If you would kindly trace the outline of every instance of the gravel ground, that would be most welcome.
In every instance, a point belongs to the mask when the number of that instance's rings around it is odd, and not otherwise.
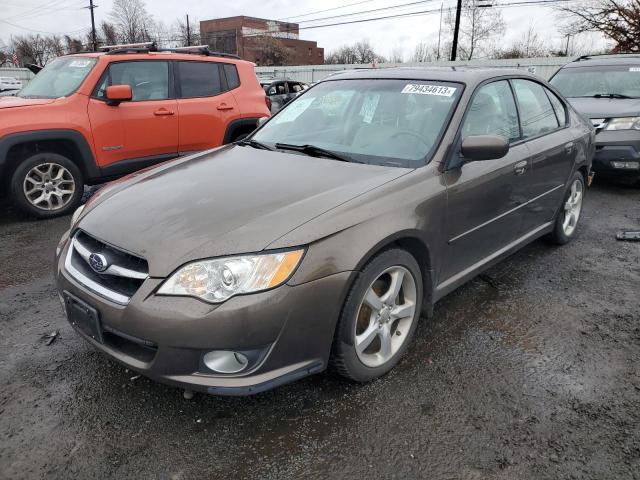
[[[268,479],[309,478],[558,479],[640,479],[640,243],[615,241],[618,228],[640,228],[640,190],[598,183],[589,191],[578,238],[566,247],[552,247],[537,241],[439,302],[434,320],[421,322],[413,347],[395,370],[381,380],[365,385],[349,384],[329,372],[250,398],[222,398],[200,395],[185,401],[181,391],[138,376],[104,357],[79,338],[65,321],[51,278],[53,250],[70,219],[35,222],[22,220],[8,206],[0,207],[0,387],[0,478]],[[59,337],[48,346],[45,335],[58,330]]]

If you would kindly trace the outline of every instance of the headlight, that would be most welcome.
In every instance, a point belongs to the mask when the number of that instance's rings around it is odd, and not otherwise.
[[[85,207],[85,205],[81,205],[81,206],[77,208],[73,214],[71,219],[70,228],[72,229],[77,222]]]
[[[622,117],[620,118],[614,118],[610,120],[604,130],[640,130],[640,117]]]
[[[166,280],[157,293],[162,295],[191,296],[213,303],[221,303],[235,295],[258,292],[279,286],[287,281],[298,265],[303,255],[304,249],[290,251],[238,256],[192,262],[182,267]]]

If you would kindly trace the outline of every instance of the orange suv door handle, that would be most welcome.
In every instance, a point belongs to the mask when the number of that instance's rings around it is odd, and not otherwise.
[[[174,115],[174,111],[168,110],[164,108],[157,109],[154,113],[155,116],[165,116]]]
[[[234,107],[225,103],[221,103],[221,104],[217,106],[217,110],[232,110]]]

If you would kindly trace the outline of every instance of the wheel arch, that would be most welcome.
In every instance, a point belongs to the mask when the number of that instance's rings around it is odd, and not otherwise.
[[[431,251],[427,243],[419,231],[415,230],[405,230],[393,234],[380,241],[369,250],[362,258],[356,266],[356,271],[360,271],[376,256],[386,250],[393,248],[399,248],[408,251],[416,260],[421,270],[423,287],[423,312],[430,316],[433,309],[434,275]]]
[[[45,152],[52,152],[66,156],[78,166],[82,173],[86,182],[91,179],[100,177],[100,170],[96,163],[92,152],[86,139],[81,133],[74,130],[44,130],[40,131],[17,133],[0,139],[0,172],[5,179],[9,178],[21,161],[36,153]]]
[[[258,118],[245,118],[232,121],[227,127],[223,140],[223,144],[227,144],[233,141],[239,134],[246,133],[250,133],[256,129],[258,125]]]

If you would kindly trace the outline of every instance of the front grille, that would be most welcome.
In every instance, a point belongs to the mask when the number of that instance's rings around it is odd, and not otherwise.
[[[120,304],[126,305],[148,276],[148,263],[144,259],[102,242],[82,231],[78,231],[72,239],[65,262],[65,268],[73,278],[95,293]],[[98,265],[102,268],[96,269],[92,263],[95,256],[100,258]]]

